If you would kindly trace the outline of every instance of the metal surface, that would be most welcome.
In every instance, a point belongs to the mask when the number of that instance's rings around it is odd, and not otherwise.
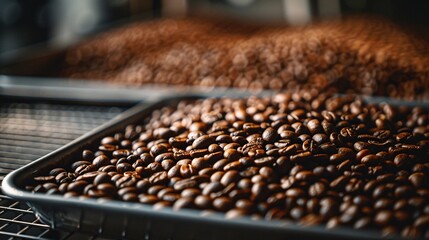
[[[126,108],[123,107],[115,107],[87,105],[71,105],[24,101],[16,102],[0,98],[0,151],[0,182],[6,174],[58,148],[116,116]],[[0,194],[0,239],[93,239],[97,237],[69,231],[59,231],[53,230],[47,225],[40,222],[27,204],[14,200],[9,197]]]
[[[253,220],[247,217],[239,219],[225,219],[223,214],[215,213],[202,217],[200,211],[194,210],[183,210],[176,212],[169,208],[154,211],[152,206],[136,203],[92,199],[64,198],[58,195],[49,195],[38,193],[31,193],[24,190],[25,182],[33,177],[44,173],[53,166],[64,167],[85,148],[90,144],[106,136],[122,130],[127,124],[134,124],[150,114],[153,110],[168,105],[177,103],[180,97],[159,102],[149,107],[143,106],[138,106],[125,112],[115,119],[90,133],[77,139],[71,143],[11,174],[6,178],[2,185],[7,194],[15,198],[28,201],[37,212],[41,219],[55,228],[75,230],[91,233],[96,233],[115,238],[125,237],[131,239],[151,238],[156,239],[236,239],[240,238],[251,239],[260,239],[264,238],[277,239],[282,239],[286,236],[290,239],[357,239],[378,239],[380,235],[371,231],[359,231],[347,228],[328,230],[322,226],[304,227],[288,221],[279,221]]]

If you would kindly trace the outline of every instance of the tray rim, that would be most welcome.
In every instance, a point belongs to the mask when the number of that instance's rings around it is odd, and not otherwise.
[[[184,209],[179,211],[175,211],[171,208],[166,208],[158,210],[154,210],[152,205],[147,205],[139,203],[133,203],[116,200],[109,201],[97,199],[65,198],[61,195],[48,195],[41,193],[34,193],[27,191],[16,183],[25,175],[34,174],[47,167],[52,160],[60,156],[64,157],[70,154],[66,153],[76,148],[83,147],[87,141],[93,141],[101,136],[116,126],[126,125],[125,121],[130,118],[149,113],[161,106],[166,106],[179,100],[209,98],[211,97],[203,94],[195,94],[163,98],[162,99],[148,105],[143,102],[120,114],[111,120],[56,150],[8,174],[4,179],[2,183],[2,189],[5,194],[15,199],[29,203],[33,209],[37,214],[38,210],[33,204],[40,205],[47,205],[52,204],[73,207],[81,209],[91,209],[105,212],[118,213],[129,215],[143,215],[147,217],[155,216],[160,217],[171,217],[175,218],[179,221],[184,220],[204,222],[208,224],[218,224],[222,225],[227,223],[231,226],[258,228],[268,231],[280,231],[287,233],[320,234],[325,237],[334,237],[357,239],[361,238],[370,239],[379,239],[381,236],[374,231],[368,230],[358,230],[342,227],[334,229],[327,229],[323,225],[309,226],[304,226],[300,225],[295,221],[267,220],[263,219],[257,220],[253,220],[248,216],[236,219],[226,219],[223,213],[214,213],[203,217],[200,210],[192,210]],[[383,98],[362,97],[365,101],[377,103],[388,102],[389,99]],[[394,100],[393,105],[400,104],[413,106],[413,102]],[[429,103],[424,103],[423,107],[429,107]],[[402,239],[400,238],[389,238],[392,239]],[[140,119],[148,116],[144,115]]]

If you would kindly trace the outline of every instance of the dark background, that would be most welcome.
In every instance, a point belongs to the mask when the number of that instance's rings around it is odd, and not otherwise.
[[[78,41],[84,36],[130,21],[160,17],[164,17],[163,8],[174,8],[173,4],[186,3],[186,14],[192,14],[207,10],[214,14],[229,15],[244,21],[248,20],[265,22],[276,21],[286,21],[283,10],[284,1],[278,0],[193,0],[172,1],[164,0],[83,0],[40,0],[36,1],[20,0],[0,0],[0,65],[20,56],[19,52],[29,46],[40,45],[40,48],[47,47],[64,47]],[[313,21],[325,17],[320,15],[320,6],[324,4],[330,4],[334,1],[338,3],[341,17],[353,14],[369,13],[383,16],[412,27],[421,26],[428,30],[429,16],[429,0],[379,0],[375,1],[367,0],[307,0],[310,7],[310,11]]]

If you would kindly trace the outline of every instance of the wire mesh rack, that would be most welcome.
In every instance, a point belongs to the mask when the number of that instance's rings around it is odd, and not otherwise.
[[[19,102],[1,101],[0,106],[0,183],[6,174],[56,149],[114,117],[126,109],[126,107],[120,107],[85,105],[53,104],[49,103]],[[16,201],[0,193],[0,239],[104,239],[99,236],[91,236],[76,232],[57,231],[39,221],[32,210],[25,203]]]

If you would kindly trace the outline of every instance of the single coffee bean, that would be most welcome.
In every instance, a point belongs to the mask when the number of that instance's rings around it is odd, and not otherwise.
[[[240,179],[240,175],[239,175],[238,171],[234,170],[232,170],[225,172],[225,173],[220,180],[220,183],[225,186],[229,185],[231,183],[236,182]]]
[[[205,195],[197,195],[194,202],[197,207],[201,209],[207,209],[211,208],[212,204],[211,198]]]
[[[188,188],[184,189],[181,193],[181,197],[193,198],[195,199],[199,194],[200,196],[201,192],[199,189],[195,188]]]
[[[263,133],[262,132],[262,137],[264,141],[271,143],[277,140],[279,136],[278,135],[275,129],[270,127],[266,129],[265,129]]]
[[[211,144],[215,143],[215,139],[207,135],[203,135],[194,140],[192,147],[195,149],[203,149],[203,148],[207,149]]]
[[[194,200],[191,198],[179,198],[173,205],[173,209],[177,211],[178,210],[185,208],[193,208],[194,206]]]
[[[149,178],[149,182],[155,185],[160,184],[158,185],[163,185],[167,183],[168,181],[168,176],[166,171],[163,171],[155,173]]]
[[[97,185],[97,189],[103,192],[108,195],[115,195],[116,193],[116,188],[113,184],[109,183],[104,183]]]
[[[377,225],[381,226],[385,226],[389,224],[393,220],[393,216],[392,212],[387,210],[385,210],[378,212],[375,216],[374,221]]]
[[[193,188],[197,186],[197,181],[190,179],[182,179],[184,180],[180,180],[174,184],[174,189],[180,191],[189,188]]]
[[[224,212],[230,209],[234,206],[234,204],[231,199],[230,199],[226,197],[220,197],[213,200],[213,207],[218,210]]]
[[[321,196],[325,193],[326,189],[327,189],[325,184],[321,182],[317,182],[313,184],[309,187],[309,193],[308,191],[309,196],[313,197],[317,197]]]
[[[138,197],[140,203],[147,204],[153,204],[160,200],[155,196],[147,194],[139,194]]]
[[[410,175],[408,179],[416,188],[419,188],[425,185],[428,181],[428,177],[426,176],[422,173],[414,173]]]
[[[187,178],[197,173],[197,170],[190,164],[185,164],[180,166],[180,174],[183,178]]]

